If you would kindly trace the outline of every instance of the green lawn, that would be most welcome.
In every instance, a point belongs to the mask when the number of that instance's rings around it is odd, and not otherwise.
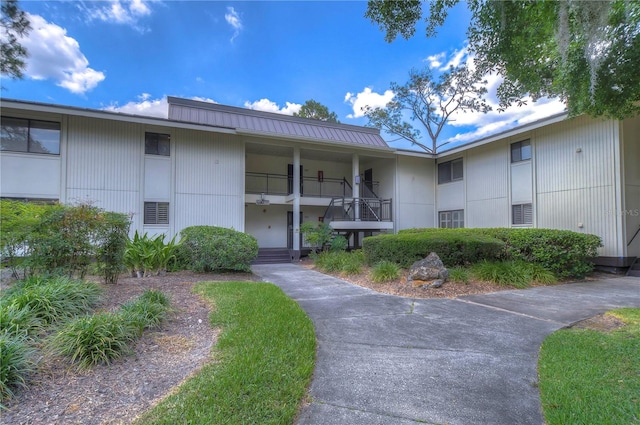
[[[281,290],[272,284],[249,282],[209,282],[196,285],[196,291],[216,306],[211,315],[211,325],[223,329],[214,349],[214,360],[181,386],[178,391],[143,416],[137,424],[292,424],[312,375],[315,358],[316,341],[312,323],[297,303],[288,298]]]
[[[540,389],[544,414],[547,425],[585,425],[589,424],[608,425],[640,425],[640,309],[617,309],[608,313],[624,321],[627,325],[611,332],[604,332],[582,329],[571,329],[561,330],[548,336],[541,349],[539,363]]]

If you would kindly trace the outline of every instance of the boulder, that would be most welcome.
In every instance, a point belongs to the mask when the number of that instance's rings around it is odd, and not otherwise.
[[[416,280],[425,281],[430,281],[439,280],[442,282],[437,282],[438,286],[431,286],[434,287],[439,287],[448,279],[449,273],[438,256],[438,255],[432,252],[425,259],[415,262],[410,268],[408,276],[408,281]]]

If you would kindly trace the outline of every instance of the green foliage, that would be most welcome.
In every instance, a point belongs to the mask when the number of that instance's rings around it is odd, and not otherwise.
[[[346,275],[352,275],[361,273],[365,262],[364,254],[362,250],[358,250],[350,252],[343,262],[341,272]]]
[[[373,266],[370,276],[372,281],[377,283],[381,283],[399,278],[401,268],[396,264],[392,262],[385,260],[381,260]]]
[[[236,231],[232,229],[210,226],[192,226],[181,230],[181,241],[178,251],[178,255],[189,269],[198,272],[208,272],[229,270],[242,271],[250,271],[251,262],[258,256],[258,247],[257,240],[251,235]]]
[[[470,229],[419,229],[421,230],[403,231],[395,235],[389,234],[365,238],[362,243],[367,263],[372,264],[385,260],[397,263],[403,268],[409,268],[414,262],[424,258],[431,252],[435,252],[447,267],[473,263],[486,259],[493,260],[498,259],[504,254],[504,242],[490,236],[477,233]]]
[[[307,243],[311,245],[314,253],[322,251],[330,244],[333,230],[327,223],[321,222],[303,222],[300,227],[300,231],[303,235]]]
[[[582,424],[616,425],[621,424],[637,424],[640,412],[638,404],[638,397],[640,386],[640,325],[640,309],[626,308],[605,313],[621,319],[627,324],[623,327],[609,332],[573,328],[560,330],[548,336],[541,347],[538,364],[540,394],[545,423],[549,425]]]
[[[109,364],[114,360],[131,351],[130,345],[138,334],[138,329],[121,313],[104,312],[93,315],[78,318],[64,324],[59,331],[48,340],[47,347],[52,353],[69,358],[72,363],[76,364],[78,370],[84,370],[98,364]]]
[[[0,307],[9,309],[21,315],[25,313],[24,309],[28,310],[31,317],[44,325],[55,323],[86,313],[100,302],[101,288],[94,283],[75,280],[64,277],[31,277],[23,281],[16,283],[14,287],[0,296]],[[11,327],[24,330],[28,333],[32,326],[22,319],[17,318],[9,322]]]
[[[409,74],[409,81],[403,85],[392,82],[390,87],[395,97],[383,108],[365,106],[365,114],[369,120],[369,125],[386,131],[408,141],[430,153],[437,153],[438,148],[445,143],[438,144],[439,135],[452,114],[462,112],[476,111],[486,113],[492,109],[482,97],[487,91],[486,84],[477,73],[473,72],[464,66],[459,66],[442,73],[436,81],[429,67],[422,70],[412,70]],[[405,120],[408,115],[411,121],[417,121],[420,127],[428,133],[430,143],[421,142],[421,131]]]
[[[129,218],[124,214],[107,212],[87,204],[74,206],[29,204],[13,201],[1,200],[0,204],[2,233],[1,242],[2,255],[14,269],[19,267],[24,269],[26,275],[53,274],[84,277],[94,259],[98,262],[99,269],[107,282],[115,283],[121,269],[125,238],[129,227]]]
[[[581,278],[593,270],[593,264],[589,260],[597,255],[597,248],[602,246],[601,239],[595,235],[579,233],[566,230],[544,229],[474,229],[483,234],[491,235],[504,241],[506,245],[506,256],[511,259],[539,264],[551,271],[559,278]]]
[[[344,236],[340,235],[336,235],[331,242],[330,245],[329,249],[334,252],[339,251],[345,251],[348,247],[348,241]]]
[[[211,324],[222,329],[215,348],[215,361],[206,365],[168,397],[142,416],[138,424],[253,424],[276,425],[293,423],[313,373],[316,345],[313,325],[300,306],[272,284],[252,282],[217,282],[197,284],[196,290],[217,306],[211,314]]]
[[[293,114],[293,116],[296,116],[324,121],[338,123],[337,114],[329,111],[328,107],[312,99],[305,101],[301,108],[299,112]]]
[[[471,278],[471,274],[467,268],[461,267],[456,267],[448,269],[449,273],[449,281],[454,282],[468,284]]]
[[[640,59],[640,2],[623,0],[603,1],[530,1],[526,0],[502,1],[467,0],[466,4],[471,12],[471,21],[467,32],[470,51],[474,53],[476,66],[481,73],[496,72],[505,77],[497,92],[502,108],[520,102],[529,93],[534,100],[543,97],[559,97],[565,101],[571,115],[587,114],[621,119],[637,115],[640,111],[640,74],[636,71]],[[433,36],[446,19],[449,10],[461,0],[437,0],[428,2],[384,0],[370,0],[365,15],[385,31],[385,39],[391,43],[399,34],[405,38],[413,37],[417,23],[426,10],[427,36]]]
[[[3,0],[0,9],[0,23],[2,36],[0,38],[0,73],[4,76],[21,79],[23,76],[23,71],[26,66],[26,60],[28,53],[25,47],[20,44],[19,40],[27,35],[31,29],[31,26],[26,13],[19,8],[17,0]]]
[[[316,267],[323,272],[339,272],[348,275],[357,274],[361,272],[364,264],[364,255],[361,249],[350,253],[342,251],[327,251],[319,253],[314,259]]]
[[[8,302],[0,302],[0,334],[8,334],[18,336],[27,337],[36,333],[42,328],[42,322],[33,313],[29,306],[21,306]]]
[[[125,265],[131,272],[132,276],[142,277],[151,275],[154,271],[157,274],[166,272],[170,261],[175,259],[179,244],[175,242],[176,236],[173,237],[168,243],[164,244],[165,234],[160,234],[153,238],[149,237],[147,233],[141,236],[136,231],[132,240],[128,240],[124,252],[123,260]]]
[[[12,397],[16,388],[22,387],[26,387],[26,378],[34,369],[34,364],[32,358],[34,351],[27,343],[23,337],[13,334],[5,332],[0,332],[0,402]]]
[[[473,265],[471,269],[473,275],[476,279],[491,282],[505,286],[511,286],[517,288],[527,288],[533,283],[539,283],[548,284],[557,282],[555,276],[541,265],[519,261],[509,261],[493,262],[483,261]]]
[[[136,299],[125,304],[121,307],[121,311],[124,316],[126,321],[134,326],[140,334],[146,329],[159,326],[167,317],[170,307],[170,301],[167,295],[157,290],[147,290]]]

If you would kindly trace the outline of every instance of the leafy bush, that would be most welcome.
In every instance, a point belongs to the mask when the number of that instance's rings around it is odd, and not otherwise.
[[[189,269],[198,272],[210,272],[223,270],[249,271],[252,261],[257,257],[258,251],[257,240],[251,235],[236,231],[232,229],[210,226],[190,226],[181,231],[181,241],[177,254]]]
[[[545,229],[475,229],[483,233],[493,235],[506,243],[506,255],[513,260],[520,260],[539,264],[551,271],[559,278],[581,278],[593,270],[593,263],[588,260],[596,256],[598,247],[602,246],[602,241],[598,236],[565,230]]]
[[[157,275],[166,272],[170,261],[175,259],[178,245],[175,241],[176,237],[175,235],[168,243],[164,244],[165,235],[161,234],[153,238],[149,237],[147,233],[141,236],[136,231],[132,240],[127,240],[123,258],[125,266],[130,270],[132,276],[142,277],[151,275],[154,271]]]
[[[121,313],[103,312],[94,315],[82,317],[66,323],[61,329],[50,338],[47,344],[48,349],[55,354],[67,357],[76,364],[78,370],[84,370],[98,364],[108,364],[130,351],[130,345],[138,334],[136,327]]]
[[[339,272],[341,271],[346,258],[349,254],[345,252],[339,252],[325,251],[318,254],[315,260],[315,264],[321,271],[328,272]]]
[[[28,309],[33,318],[40,321],[45,325],[84,314],[89,311],[99,303],[102,289],[94,283],[70,279],[66,277],[31,277],[23,281],[16,283],[14,287],[0,298],[0,305],[3,309],[11,307],[15,312]]]
[[[400,267],[396,264],[387,260],[383,260],[374,265],[371,271],[371,281],[378,283],[382,283],[387,281],[394,280],[398,278],[400,274]]]
[[[358,274],[362,272],[363,267],[365,263],[364,256],[362,250],[357,250],[352,252],[348,255],[343,263],[341,272],[346,275]]]
[[[347,249],[348,245],[348,241],[344,236],[340,235],[336,235],[330,243],[330,245],[329,249],[332,251],[344,251]]]
[[[8,333],[0,333],[0,401],[13,397],[13,390],[19,387],[26,387],[26,378],[34,369],[34,364],[31,358],[34,352],[22,337]]]
[[[449,267],[477,262],[485,259],[492,260],[499,259],[504,253],[504,242],[490,236],[476,233],[467,229],[428,229],[424,231],[406,231],[395,234],[388,234],[368,237],[363,240],[363,249],[368,264],[374,264],[382,260],[394,262],[405,268],[410,267],[414,262],[424,258],[431,252],[435,252],[441,259],[445,265]]]
[[[128,232],[130,221],[128,215],[117,213],[109,213],[88,204],[74,206],[31,204],[2,200],[0,204],[0,224],[3,230],[0,237],[2,256],[16,272],[16,266],[22,268],[26,275],[53,274],[84,277],[93,261],[97,261],[107,282],[115,283],[118,274],[121,270],[125,236]]]

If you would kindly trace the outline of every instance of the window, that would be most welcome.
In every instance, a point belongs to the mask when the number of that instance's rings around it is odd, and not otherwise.
[[[458,159],[438,164],[438,184],[448,183],[454,181],[463,180],[463,158]]]
[[[1,146],[0,150],[5,151],[23,152],[58,155],[60,152],[60,123],[7,117],[3,117],[1,125]]]
[[[526,141],[522,141],[515,143],[511,144],[511,162],[514,163],[523,161],[531,159],[531,146],[529,140],[524,140]]]
[[[512,225],[530,225],[533,223],[532,216],[532,204],[524,204],[512,205]]]
[[[166,134],[154,133],[147,132],[145,135],[145,154],[157,155],[166,156],[170,156],[170,135]]]
[[[144,202],[144,224],[169,224],[169,203],[165,202]]]
[[[450,211],[439,211],[439,228],[464,228],[464,210],[454,210]]]

